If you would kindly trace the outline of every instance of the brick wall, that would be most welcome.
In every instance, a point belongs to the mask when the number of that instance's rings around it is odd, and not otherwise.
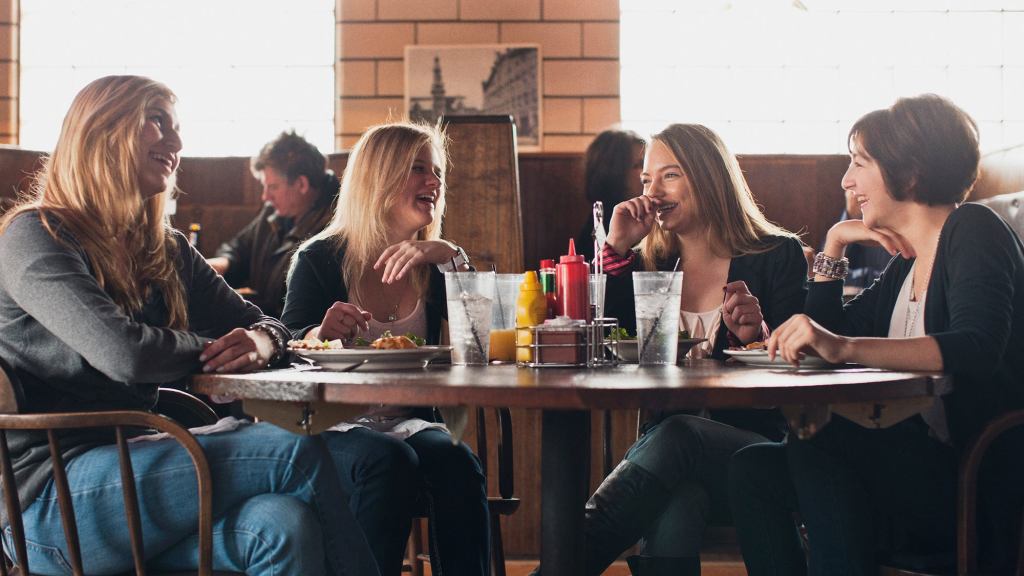
[[[18,0],[0,0],[0,143],[7,144],[18,144],[19,106],[19,4]]]
[[[403,116],[404,101],[404,47],[409,44],[539,43],[543,60],[542,77],[543,151],[583,151],[595,134],[619,121],[619,0],[337,0],[336,88],[337,104],[335,119],[337,148],[349,149],[367,126]]]

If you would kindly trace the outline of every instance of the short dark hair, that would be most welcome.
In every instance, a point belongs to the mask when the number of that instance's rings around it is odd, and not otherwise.
[[[626,192],[629,188],[626,179],[634,161],[636,147],[645,145],[645,140],[632,131],[616,130],[605,130],[596,137],[587,148],[585,158],[585,192],[588,203],[603,201],[606,210],[626,199]]]
[[[289,183],[293,183],[299,176],[306,176],[310,186],[322,192],[329,180],[335,181],[334,175],[325,170],[326,164],[325,158],[315,146],[307,141],[293,130],[284,132],[263,147],[257,156],[253,157],[251,161],[251,170],[257,175],[269,166],[286,177]]]
[[[920,96],[899,98],[891,107],[869,113],[857,120],[849,132],[849,141],[855,141],[863,151],[877,162],[888,190],[895,200],[908,200],[929,205],[952,204],[962,202],[973,187],[978,175],[980,157],[978,125],[967,113],[946,98],[933,94],[925,94]]]

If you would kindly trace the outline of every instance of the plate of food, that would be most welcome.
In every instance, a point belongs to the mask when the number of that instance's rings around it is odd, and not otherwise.
[[[774,361],[770,358],[764,342],[755,342],[739,348],[724,349],[724,353],[735,359],[748,365],[756,367],[785,368],[820,369],[834,366],[819,356],[803,355],[798,367],[791,364],[783,359],[780,355],[776,355]]]
[[[420,345],[411,335],[393,336],[388,332],[372,342],[358,341],[352,346],[347,347],[339,340],[325,341],[310,339],[289,342],[289,349],[298,356],[314,363],[326,370],[347,371],[419,369],[425,367],[429,361],[450,360],[451,346]]]
[[[620,362],[627,363],[637,363],[639,350],[638,347],[638,342],[635,335],[629,335],[625,329],[619,328],[619,333],[615,335],[618,343],[617,348],[617,355]],[[695,345],[705,341],[705,338],[690,338],[688,331],[680,331],[677,346],[677,362],[682,362],[691,348]]]

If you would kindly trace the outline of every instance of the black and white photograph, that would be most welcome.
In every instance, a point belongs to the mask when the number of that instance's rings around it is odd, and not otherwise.
[[[539,151],[541,147],[541,129],[540,91],[541,81],[540,50],[538,45],[518,44],[488,44],[484,45],[438,46],[407,46],[405,54],[406,91],[405,96],[405,108],[411,120],[433,123],[439,116],[512,114],[516,125],[519,149],[526,151]]]

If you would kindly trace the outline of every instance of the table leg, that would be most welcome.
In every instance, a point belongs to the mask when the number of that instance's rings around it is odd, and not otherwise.
[[[584,552],[583,513],[585,504],[589,496],[590,443],[591,433],[589,411],[564,411],[544,410],[542,418],[541,564],[545,576],[568,576],[584,574],[583,556]]]

